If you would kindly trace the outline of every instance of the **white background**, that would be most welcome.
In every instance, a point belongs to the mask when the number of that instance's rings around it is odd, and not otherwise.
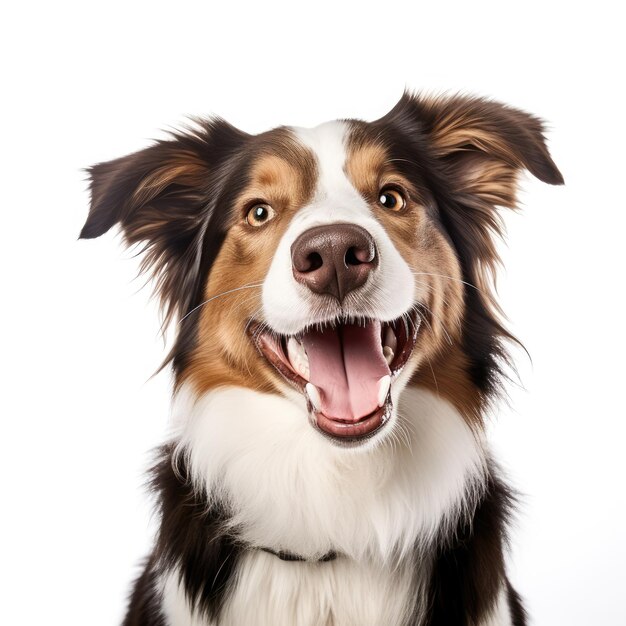
[[[165,354],[154,304],[136,276],[138,263],[112,233],[96,241],[76,241],[89,205],[83,167],[139,149],[190,115],[218,113],[249,133],[281,124],[313,125],[335,117],[379,118],[395,103],[404,88],[461,91],[490,96],[540,115],[549,122],[549,147],[567,182],[555,189],[528,178],[522,196],[523,214],[506,216],[509,233],[498,291],[513,328],[532,354],[533,366],[520,351],[516,355],[525,389],[510,386],[511,407],[503,406],[491,426],[493,442],[515,485],[525,494],[513,537],[511,575],[537,625],[624,625],[624,478],[626,474],[623,390],[626,385],[624,317],[624,53],[622,21],[608,3],[440,3],[387,1],[378,3],[219,3],[22,3],[1,15],[1,178],[2,356],[0,618],[3,624],[111,625],[120,621],[129,583],[149,545],[150,507],[141,485],[150,449],[163,439],[168,423],[169,375],[151,377]]]

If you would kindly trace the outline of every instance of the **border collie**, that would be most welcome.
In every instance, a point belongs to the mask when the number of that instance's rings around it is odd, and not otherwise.
[[[176,337],[167,361],[174,370],[173,435],[160,451],[150,482],[157,496],[160,525],[153,550],[132,590],[125,626],[366,626],[371,625],[520,626],[526,623],[524,609],[505,572],[507,524],[514,498],[499,473],[484,436],[484,418],[501,388],[509,334],[501,322],[491,279],[498,260],[494,239],[502,232],[498,207],[515,207],[518,175],[524,169],[548,184],[564,182],[546,147],[540,119],[487,99],[459,96],[427,97],[406,93],[389,113],[372,123],[354,119],[328,122],[312,129],[284,127],[252,136],[217,118],[202,120],[139,152],[90,167],[91,208],[80,237],[94,239],[118,223],[129,245],[142,245],[143,268],[153,274],[167,322],[175,321]]]

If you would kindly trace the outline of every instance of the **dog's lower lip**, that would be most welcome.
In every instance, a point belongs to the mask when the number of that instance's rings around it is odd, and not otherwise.
[[[334,437],[344,439],[344,438],[353,439],[361,438],[372,434],[383,425],[386,410],[386,406],[380,407],[369,415],[353,422],[348,422],[340,420],[336,420],[328,417],[322,413],[316,412],[315,415],[316,424],[323,432]]]

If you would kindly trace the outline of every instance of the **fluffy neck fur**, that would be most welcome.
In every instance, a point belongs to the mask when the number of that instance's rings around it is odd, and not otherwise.
[[[303,412],[304,408],[290,399],[232,387],[216,390],[198,398],[186,387],[177,394],[174,408],[176,455],[183,455],[195,491],[228,512],[228,527],[247,545],[289,551],[315,560],[332,549],[355,560],[373,559],[386,564],[420,548],[425,548],[456,525],[460,516],[470,517],[485,487],[486,455],[482,438],[471,430],[455,408],[429,391],[408,387],[400,397],[396,434],[372,449],[351,451],[333,446],[310,427]]]

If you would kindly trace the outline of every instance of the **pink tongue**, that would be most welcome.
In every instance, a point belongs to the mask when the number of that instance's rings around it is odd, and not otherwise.
[[[372,321],[363,326],[348,324],[333,329],[307,332],[303,337],[302,342],[309,360],[310,382],[319,389],[321,400],[321,411],[326,417],[349,421],[355,421],[375,411],[378,407],[379,382],[382,377],[391,373],[383,355],[381,341],[381,326],[379,321]]]

